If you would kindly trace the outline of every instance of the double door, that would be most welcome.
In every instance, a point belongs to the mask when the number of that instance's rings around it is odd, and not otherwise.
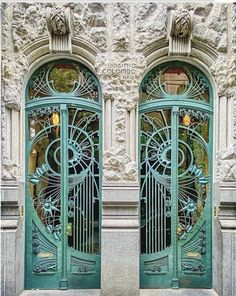
[[[211,113],[199,106],[179,105],[172,107],[141,109],[140,116],[140,225],[141,246],[140,271],[141,287],[146,288],[211,287],[211,166]]]
[[[27,149],[26,165],[27,171],[26,175],[27,181],[26,227],[26,288],[53,289],[67,289],[100,288],[100,173],[100,113],[99,109],[90,110],[72,103],[64,104],[63,99],[60,104],[45,103],[40,106],[35,105],[27,109],[26,135]]]

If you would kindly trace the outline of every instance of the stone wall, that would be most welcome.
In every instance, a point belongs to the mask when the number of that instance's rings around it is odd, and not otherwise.
[[[236,39],[236,4],[192,3],[179,4],[153,3],[138,4],[114,3],[77,3],[69,4],[73,15],[72,53],[53,55],[49,49],[49,38],[45,18],[46,7],[54,5],[43,3],[2,3],[2,90],[1,113],[1,159],[3,239],[3,246],[10,240],[14,241],[12,249],[3,247],[3,254],[5,258],[11,258],[13,253],[17,254],[17,248],[23,249],[23,221],[21,212],[24,207],[24,191],[20,185],[24,183],[24,88],[29,72],[42,62],[46,62],[53,57],[71,57],[88,63],[99,79],[101,84],[104,100],[104,136],[103,167],[104,195],[112,189],[114,197],[103,203],[104,220],[108,210],[112,221],[113,232],[104,230],[104,239],[116,244],[120,237],[116,235],[116,217],[121,208],[113,206],[120,200],[115,190],[132,190],[132,203],[123,201],[121,206],[130,208],[130,217],[134,217],[132,227],[129,223],[123,227],[124,233],[132,229],[132,234],[136,239],[129,241],[129,250],[137,250],[130,255],[139,257],[138,226],[138,196],[137,135],[138,131],[137,122],[138,88],[146,72],[160,61],[168,60],[167,16],[170,10],[183,8],[193,12],[192,47],[189,57],[174,56],[170,59],[183,59],[204,69],[208,74],[215,90],[214,163],[214,179],[215,187],[220,189],[219,198],[213,197],[213,203],[219,216],[215,216],[216,230],[216,237],[220,234],[222,238],[221,242],[216,244],[214,260],[222,261],[230,242],[231,253],[235,245],[235,212],[236,202],[235,198],[236,166]],[[17,296],[23,288],[23,279],[18,277],[17,270],[13,268],[13,262],[9,259],[2,269],[2,283],[5,290],[4,295]],[[218,293],[223,296],[232,296],[236,288],[229,283],[233,281],[233,271],[229,276],[231,280],[224,278],[228,273],[226,265],[216,266],[215,275],[222,280],[214,284]],[[139,279],[137,271],[129,291],[131,295],[136,295]],[[108,267],[108,272],[102,270],[104,283],[112,276]],[[24,267],[24,257],[18,258],[18,266]],[[123,287],[116,288],[122,293],[129,285],[128,281]],[[104,295],[109,295],[109,288],[104,287]],[[126,66],[129,72],[117,71]],[[231,226],[226,227],[224,223],[226,219]],[[236,265],[235,258],[231,258]],[[103,255],[106,256],[106,247]],[[113,262],[109,261],[111,267]]]

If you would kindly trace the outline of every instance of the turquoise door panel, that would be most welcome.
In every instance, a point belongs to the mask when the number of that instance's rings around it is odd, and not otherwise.
[[[34,95],[40,93],[39,98],[34,98],[26,104],[26,175],[27,181],[26,194],[26,278],[25,285],[27,289],[87,289],[100,287],[100,217],[101,171],[101,141],[100,137],[101,123],[101,105],[97,102],[96,89],[93,85],[95,80],[90,80],[92,89],[87,87],[90,85],[78,85],[79,81],[87,84],[89,79],[83,81],[79,79],[72,92],[66,94],[55,91],[61,88],[67,90],[72,87],[69,83],[72,75],[75,79],[78,72],[77,65],[66,64],[63,60],[46,68],[47,75],[40,74],[41,79],[45,79],[45,84],[38,82],[37,77],[33,76],[38,85],[30,83],[29,93]],[[88,101],[84,97],[76,98],[76,94],[89,96],[90,89],[93,93],[92,97],[96,99]],[[47,91],[54,93],[55,97],[43,97]],[[60,79],[60,74],[65,76],[65,86]],[[48,77],[53,78],[55,83],[47,81]]]
[[[212,284],[211,241],[211,205],[212,119],[211,94],[208,82],[201,72],[182,63],[173,63],[161,66],[147,75],[141,87],[141,100],[139,117],[140,125],[140,228],[141,242],[140,273],[141,288],[210,288]]]

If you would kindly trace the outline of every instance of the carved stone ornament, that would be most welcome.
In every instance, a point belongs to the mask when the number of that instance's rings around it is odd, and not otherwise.
[[[71,53],[72,49],[71,37],[72,33],[72,21],[73,23],[71,8],[69,7],[63,8],[65,7],[47,7],[46,12],[46,18],[47,26],[50,37],[50,42],[49,46],[51,52],[56,53],[64,52]]]
[[[189,11],[185,9],[181,9],[176,11],[172,10],[169,12],[168,19],[168,26],[167,31],[169,42],[169,55],[189,55],[191,51],[191,39],[192,35],[193,19],[193,11],[189,12]]]

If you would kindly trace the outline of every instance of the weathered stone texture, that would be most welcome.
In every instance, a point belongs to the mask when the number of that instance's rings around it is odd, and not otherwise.
[[[113,27],[112,28],[112,49],[113,51],[122,52],[127,52],[130,48],[130,40],[131,36],[130,31],[130,5],[129,5],[122,3],[116,3],[118,4],[114,4],[113,8],[112,23]]]
[[[99,51],[103,52],[107,50],[107,5],[102,3],[96,3],[84,4],[76,3],[73,10],[74,20],[74,36],[82,38],[90,42],[99,49]]]
[[[236,51],[236,4],[235,2],[232,6],[233,19],[232,17],[233,24],[232,29],[233,29],[232,36],[232,48],[235,53]]]
[[[149,4],[137,5],[134,6],[134,23],[135,31],[134,35],[135,41],[135,47],[137,51],[141,51],[145,49],[149,45],[154,42],[166,37],[166,25],[165,25],[167,14],[167,5],[165,4],[147,3]]]
[[[195,5],[194,10],[194,15],[193,36],[194,38],[205,43],[205,42],[215,48],[220,52],[226,52],[227,50],[227,4],[216,4],[210,3],[207,5]]]
[[[227,58],[222,56],[218,56],[220,57],[216,61],[211,68],[211,72],[214,77],[217,84],[217,91],[220,97],[221,96],[235,96],[236,88],[236,60],[234,56]]]
[[[16,4],[12,4],[12,12],[13,16],[12,25],[12,33],[14,48],[15,51],[19,51],[24,46],[30,43],[36,41],[40,37],[47,36],[47,32],[45,18],[46,5],[42,3],[36,3],[33,5],[29,3],[18,3]]]
[[[218,180],[222,182],[229,182],[236,181],[236,147],[232,147],[230,148],[229,148],[225,151],[218,153],[218,162],[216,175]]]
[[[103,88],[103,95],[111,95],[114,100],[115,115],[114,122],[115,128],[114,126],[115,133],[114,138],[115,140],[112,144],[111,151],[105,151],[103,158],[104,167],[103,176],[105,180],[114,181],[119,181],[123,180],[128,181],[133,181],[137,180],[137,164],[131,160],[126,149],[127,130],[126,125],[126,113],[133,108],[135,108],[138,100],[138,89],[141,82],[141,76],[145,70],[146,66],[144,58],[141,54],[135,56],[131,55],[113,53],[108,55],[100,55],[97,59],[95,67]],[[119,65],[123,65],[128,64],[133,74],[125,74],[120,70],[125,68],[119,68]],[[107,69],[113,70],[113,72],[108,72]],[[118,67],[114,67],[115,64]]]
[[[12,149],[11,144],[14,148],[13,151],[21,149],[17,145],[19,137],[19,134],[16,134],[17,138],[16,142],[9,141],[13,136],[16,131],[12,130],[14,125],[16,125],[20,131],[18,116],[18,119],[11,115],[13,111],[18,111],[13,114],[17,114],[21,110],[24,88],[23,90],[25,76],[28,69],[27,63],[23,55],[17,55],[17,60],[15,54],[9,54],[11,55],[4,54],[2,61],[2,75],[1,79],[2,83],[2,93],[1,110],[2,114],[1,121],[1,134],[2,172],[2,179],[7,180],[13,179],[18,180],[22,174],[18,158],[17,161],[12,152],[10,152]]]

